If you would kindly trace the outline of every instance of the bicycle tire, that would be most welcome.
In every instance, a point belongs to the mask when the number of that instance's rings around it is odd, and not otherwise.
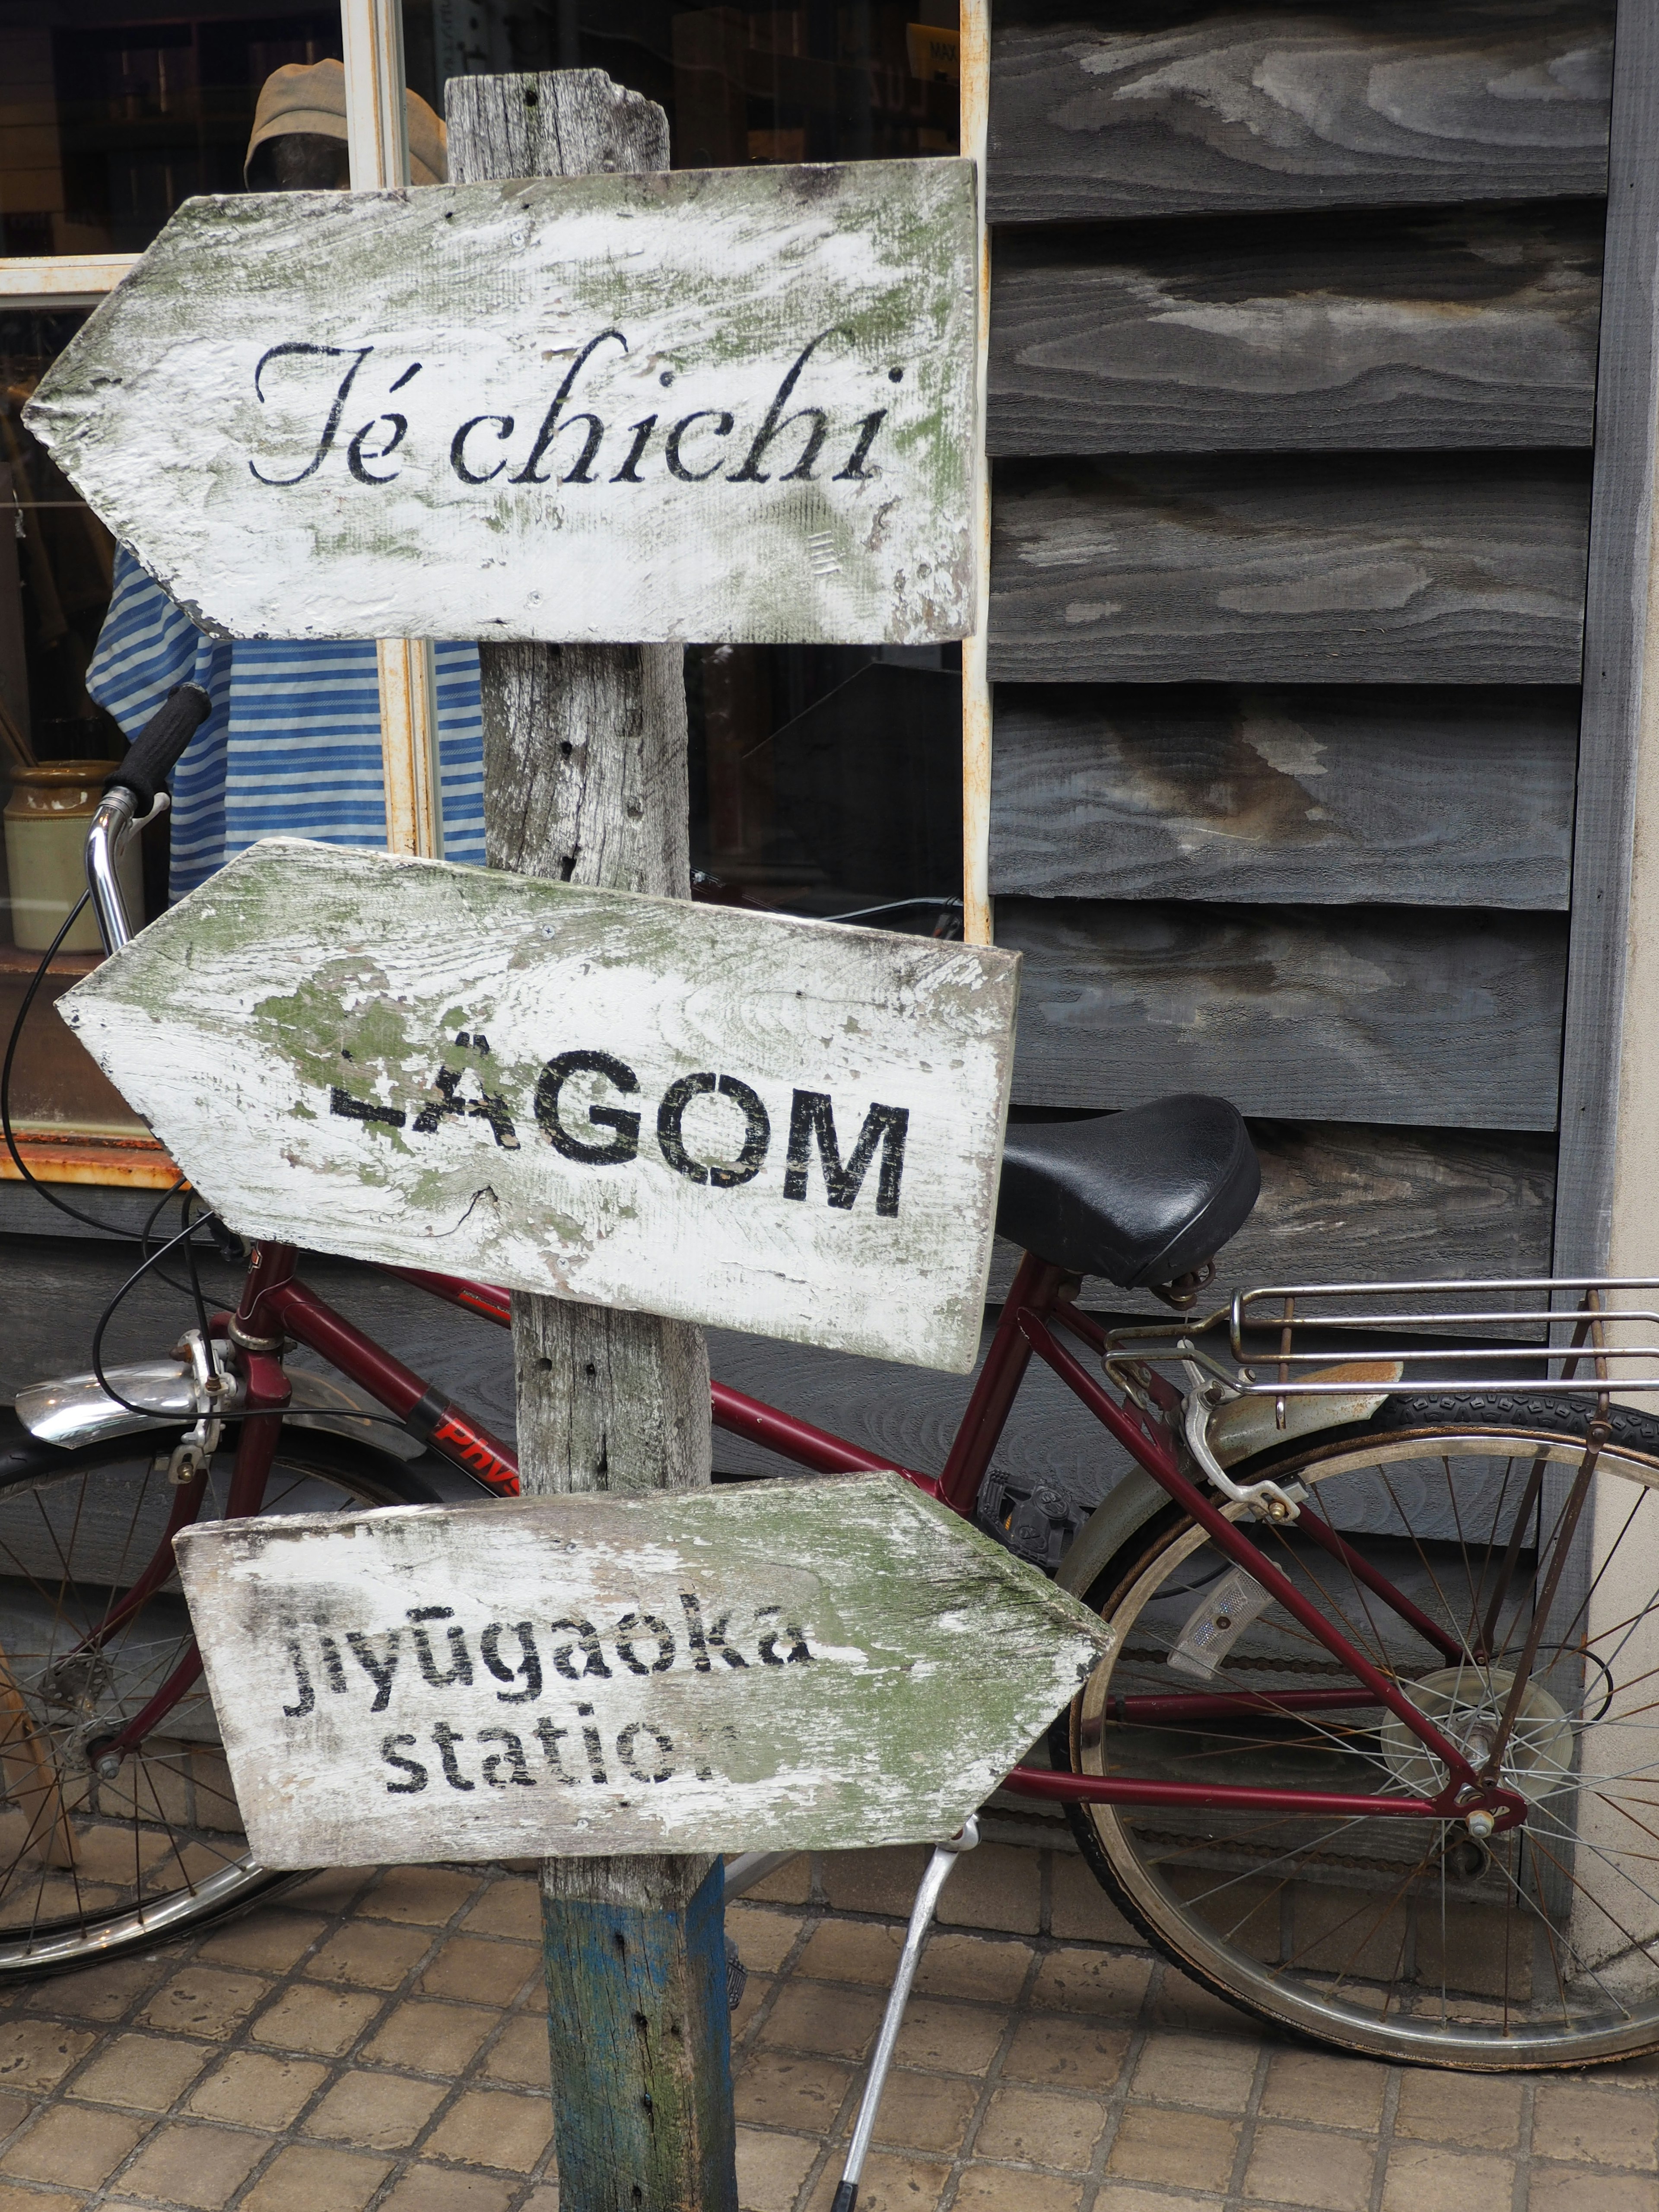
[[[1564,1579],[1521,1703],[1503,1774],[1529,1799],[1524,1826],[1483,1847],[1458,1824],[1187,1814],[1069,1804],[1067,1816],[1085,1861],[1121,1911],[1159,1953],[1208,1990],[1283,2033],[1374,2058],[1474,2071],[1578,2068],[1659,2049],[1659,1886],[1647,1800],[1628,1794],[1659,1778],[1659,1568],[1641,1566],[1659,1551],[1659,1419],[1614,1407],[1583,1539],[1589,1564]],[[1565,1496],[1583,1452],[1588,1406],[1525,1390],[1483,1401],[1398,1394],[1368,1420],[1267,1450],[1231,1473],[1308,1486],[1309,1504],[1405,1593],[1461,1653],[1438,1652],[1305,1537],[1255,1522],[1251,1535],[1448,1733],[1487,1741],[1509,1692]],[[1261,1781],[1271,1771],[1283,1787],[1431,1795],[1442,1773],[1408,1731],[1373,1705],[1359,1724],[1272,1705],[1296,1688],[1340,1687],[1341,1664],[1274,1605],[1236,1626],[1219,1593],[1225,1560],[1188,1515],[1170,1504],[1128,1537],[1084,1595],[1119,1634],[1116,1648],[1053,1727],[1050,1759],[1062,1770]],[[1192,1670],[1199,1616],[1228,1620],[1229,1641],[1208,1687],[1254,1692],[1254,1712],[1179,1727],[1168,1711],[1113,1701],[1206,1686]],[[1535,1463],[1542,1474],[1502,1606],[1502,1563]],[[1487,1613],[1496,1626],[1487,1658],[1476,1658]]]
[[[139,1711],[189,1647],[189,1623],[175,1574],[100,1650],[76,1650],[121,1589],[151,1558],[171,1500],[164,1461],[179,1431],[152,1430],[66,1450],[35,1440],[8,1410],[0,1415],[0,1983],[33,1980],[198,1932],[288,1888],[304,1876],[265,1872],[248,1853],[204,1686],[199,1680],[109,1782],[93,1771],[85,1750]],[[263,1510],[303,1510],[441,1502],[445,1489],[428,1455],[404,1461],[329,1431],[285,1421]],[[230,1425],[211,1469],[204,1519],[223,1503],[237,1433]]]

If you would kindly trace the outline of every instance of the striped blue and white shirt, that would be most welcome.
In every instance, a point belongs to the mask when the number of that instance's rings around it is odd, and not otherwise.
[[[87,689],[132,738],[179,683],[198,683],[213,700],[213,710],[193,738],[173,776],[171,893],[177,899],[261,836],[286,833],[336,845],[385,847],[385,819],[376,650],[373,641],[225,641],[201,633],[125,548],[117,547],[112,603],[88,672]],[[440,643],[434,650],[445,857],[483,866],[482,730],[477,651],[473,644]]]

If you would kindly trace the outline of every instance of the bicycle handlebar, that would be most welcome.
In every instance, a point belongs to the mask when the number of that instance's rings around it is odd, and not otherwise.
[[[197,684],[176,686],[131,745],[125,757],[106,781],[103,793],[88,830],[84,856],[88,890],[106,952],[112,954],[130,941],[131,932],[115,863],[133,830],[153,812],[167,777],[213,705],[209,695]]]
[[[213,708],[209,693],[192,683],[176,686],[131,744],[125,757],[104,783],[106,793],[121,787],[132,794],[137,816],[143,817],[151,811],[160,790],[195,733]]]

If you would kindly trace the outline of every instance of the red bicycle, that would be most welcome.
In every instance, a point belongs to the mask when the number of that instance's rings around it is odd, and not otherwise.
[[[1052,1573],[1111,1626],[1113,1651],[1008,1788],[1063,1802],[1084,1857],[1126,1916],[1188,1973],[1260,2018],[1379,2057],[1478,2069],[1575,2066],[1659,2046],[1659,1421],[1611,1403],[1609,1374],[1643,1347],[1606,1343],[1601,1297],[1650,1285],[1410,1285],[1251,1291],[1201,1321],[1181,1319],[1255,1200],[1259,1173],[1243,1121],[1224,1101],[1192,1096],[1107,1117],[1007,1131],[999,1225],[1025,1250],[944,1468],[898,1471]],[[168,1357],[38,1386],[22,1395],[0,1451],[0,1975],[38,1976],[241,1909],[276,1883],[248,1855],[173,1566],[172,1538],[201,1518],[433,1501],[464,1481],[494,1497],[518,1488],[512,1450],[307,1286],[291,1247],[255,1246],[234,1311],[209,1312],[196,1273],[196,1221],[139,1267],[179,1253],[198,1321]],[[1042,1486],[991,1471],[1011,1408],[1033,1358],[1055,1373],[1135,1464],[1079,1530]],[[717,1382],[713,1422],[812,1472],[883,1468],[890,1462]],[[136,745],[93,827],[88,872],[111,949],[126,936],[112,854],[127,825],[153,805],[174,750]],[[1085,1276],[1158,1290],[1178,1317],[1161,1328],[1109,1330],[1076,1303]],[[445,1275],[389,1271],[489,1325],[509,1324],[507,1292]],[[288,1365],[295,1346],[322,1356],[344,1382]],[[1447,1380],[1447,1334],[1480,1343]]]

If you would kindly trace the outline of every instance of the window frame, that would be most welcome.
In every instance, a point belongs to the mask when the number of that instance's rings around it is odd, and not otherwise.
[[[960,0],[960,149],[978,165],[977,388],[974,495],[975,576],[975,629],[963,645],[962,706],[964,938],[971,944],[992,942],[993,916],[988,889],[991,705],[986,652],[989,581],[990,487],[985,453],[985,398],[990,268],[985,210],[985,166],[988,136],[989,0]],[[441,855],[431,643],[390,639],[378,645],[388,850],[404,854]],[[405,185],[409,179],[401,0],[341,0],[350,165],[355,189]],[[65,1122],[62,1134],[25,1140],[31,1169],[47,1181],[164,1189],[178,1179],[177,1169],[155,1139],[104,1138]],[[0,257],[0,305],[51,311],[96,307],[143,258],[132,252],[65,256]],[[0,1182],[19,1180],[11,1158],[0,1154]]]

